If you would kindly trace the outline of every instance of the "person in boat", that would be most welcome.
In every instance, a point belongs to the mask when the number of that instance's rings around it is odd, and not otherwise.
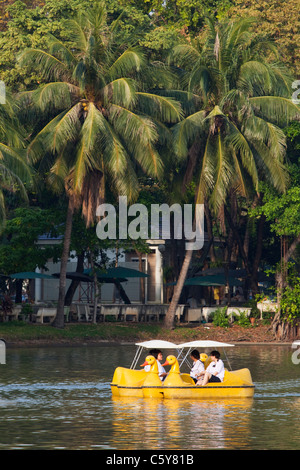
[[[200,357],[199,351],[197,350],[193,350],[190,355],[191,358],[193,362],[193,365],[190,372],[190,376],[191,376],[195,383],[197,383],[198,379],[201,375],[201,373],[205,371],[205,368],[203,362],[201,362]]]
[[[200,385],[204,386],[208,383],[215,382],[223,382],[225,370],[223,361],[220,358],[220,353],[217,351],[212,351],[210,354],[211,362],[208,366],[206,370],[200,374],[200,377],[196,385]]]
[[[160,361],[162,361],[163,357],[161,350],[157,349],[153,349],[149,351],[149,352],[150,355],[154,356],[157,362],[159,374],[159,376],[162,381],[166,378],[167,374],[167,373],[163,366],[162,366]],[[150,369],[150,365],[146,365],[144,368],[144,370],[149,371]]]

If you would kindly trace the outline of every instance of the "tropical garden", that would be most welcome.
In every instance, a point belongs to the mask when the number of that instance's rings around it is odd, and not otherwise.
[[[126,195],[129,202],[191,203],[204,205],[206,230],[209,242],[199,253],[180,247],[180,265],[169,266],[170,280],[177,281],[165,321],[165,327],[172,328],[175,312],[188,273],[201,269],[209,254],[210,267],[221,267],[228,271],[239,267],[245,270],[245,293],[251,291],[254,299],[260,297],[259,274],[263,273],[273,279],[273,292],[280,306],[273,320],[273,329],[279,340],[299,336],[298,322],[300,317],[299,267],[300,227],[300,173],[299,169],[300,115],[298,95],[300,66],[297,45],[299,38],[299,17],[296,0],[262,2],[235,0],[152,1],[138,0],[131,1],[47,0],[43,2],[4,1],[0,3],[0,79],[5,85],[5,101],[0,106],[0,271],[3,275],[45,267],[49,257],[58,260],[61,266],[55,327],[63,329],[66,298],[70,293],[66,289],[67,261],[73,249],[78,255],[78,264],[87,255],[94,259],[109,246],[110,241],[100,241],[95,234],[97,206],[102,202],[116,203],[120,195]],[[50,232],[63,237],[61,245],[42,250],[35,243],[39,235]],[[2,291],[11,286],[1,280]]]

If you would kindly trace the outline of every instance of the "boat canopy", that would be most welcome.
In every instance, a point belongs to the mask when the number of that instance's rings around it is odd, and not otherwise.
[[[179,346],[174,343],[168,341],[158,340],[151,340],[149,341],[142,342],[140,343],[136,343],[137,346],[140,346],[146,348],[153,349],[151,348],[164,349],[170,349],[174,348],[178,349]]]
[[[180,367],[186,361],[190,368],[192,366],[191,365],[188,360],[189,355],[193,348],[213,348],[217,349],[218,348],[231,347],[235,346],[233,344],[225,343],[217,341],[207,340],[196,340],[194,341],[188,342],[178,345],[178,347],[180,351],[177,358],[180,364]],[[187,348],[189,349],[184,356],[183,351],[186,347]],[[229,364],[229,361],[224,349],[224,353],[227,361]]]
[[[232,344],[215,341],[207,340],[196,340],[189,342],[183,343],[177,346],[178,348],[182,349],[188,347],[188,348],[197,347],[205,348],[207,347],[211,348],[224,347],[233,347],[234,345]]]
[[[191,368],[191,364],[189,364],[188,358],[191,350],[195,348],[214,348],[233,347],[234,345],[232,344],[209,340],[197,340],[180,344],[178,345],[172,342],[161,340],[151,340],[137,343],[136,342],[137,350],[130,368],[133,369],[135,368],[137,364],[143,349],[173,349],[177,350],[177,358],[181,365],[186,361]],[[183,352],[186,347],[188,350],[184,356]]]
[[[174,343],[168,341],[158,340],[149,340],[151,341],[139,342],[141,343],[136,343],[137,349],[137,350],[130,368],[133,369],[135,368],[142,352],[143,348],[148,349],[174,349],[179,350],[179,346]]]

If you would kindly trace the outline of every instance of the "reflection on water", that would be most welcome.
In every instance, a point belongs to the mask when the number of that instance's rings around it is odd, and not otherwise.
[[[173,449],[187,448],[191,450],[213,448],[224,448],[224,442],[228,441],[230,448],[238,447],[242,448],[248,445],[247,439],[249,424],[249,413],[254,399],[230,400],[207,400],[205,403],[199,400],[191,403],[187,400],[136,399],[121,397],[113,397],[113,404],[114,418],[113,422],[114,434],[116,438],[121,436],[126,439],[133,429],[136,436],[144,436],[139,448],[148,449],[165,449],[169,447],[168,442],[171,436]],[[233,418],[236,423],[233,437],[231,434],[230,426],[226,426]],[[242,435],[243,439],[235,442],[236,437]],[[134,449],[135,443],[128,447]]]
[[[200,401],[111,397],[110,383],[115,367],[121,365],[126,367],[130,365],[135,349],[133,345],[114,347],[110,346],[65,348],[39,348],[7,350],[6,365],[0,365],[0,449],[176,449],[180,450],[221,449],[300,449],[300,366],[291,362],[292,347],[282,345],[236,346],[227,353],[233,368],[249,367],[256,387],[254,397],[250,399],[224,399]]]

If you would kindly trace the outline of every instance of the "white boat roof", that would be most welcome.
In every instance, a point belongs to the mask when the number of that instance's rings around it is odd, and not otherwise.
[[[193,341],[180,344],[176,347],[181,349],[186,347],[205,348],[210,347],[208,348],[227,347],[232,347],[235,345],[231,344],[209,340],[197,340]]]
[[[168,341],[158,340],[149,340],[151,341],[147,341],[138,343],[135,344],[138,346],[151,349],[153,348],[162,349],[177,349],[180,347],[174,343]]]

